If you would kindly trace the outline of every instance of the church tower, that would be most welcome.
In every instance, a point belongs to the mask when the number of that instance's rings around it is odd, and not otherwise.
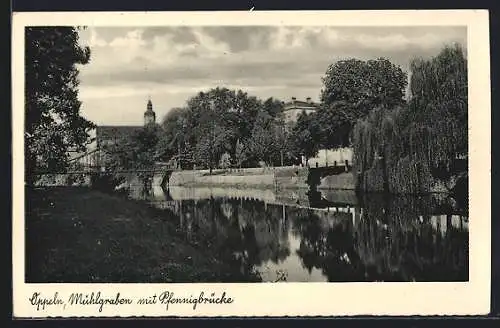
[[[147,105],[147,109],[144,114],[144,124],[145,126],[152,125],[156,123],[156,115],[154,111],[153,110],[151,99],[148,99]]]

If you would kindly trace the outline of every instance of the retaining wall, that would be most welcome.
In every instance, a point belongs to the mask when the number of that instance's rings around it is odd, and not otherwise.
[[[274,174],[263,174],[261,175],[222,175],[200,176],[195,176],[194,183],[204,185],[229,185],[264,186],[273,187],[275,183]]]
[[[309,189],[308,179],[309,171],[307,168],[293,167],[280,167],[282,168],[268,169],[257,168],[237,170],[231,173],[214,171],[209,176],[207,170],[179,171],[172,173],[169,180],[169,186],[241,186],[288,189]],[[355,185],[354,178],[352,173],[342,173],[340,174],[327,176],[321,179],[318,189],[342,189],[355,190]]]
[[[261,168],[251,168],[227,170],[213,170],[211,176],[208,170],[177,171],[172,173],[168,182],[169,186],[242,186],[272,188],[278,187],[289,188],[308,187],[307,182],[307,169],[303,168],[290,166],[291,167]]]
[[[343,173],[335,175],[330,175],[325,177],[321,179],[320,183],[316,189],[340,189],[355,190],[355,182],[354,175],[349,172],[347,173]]]

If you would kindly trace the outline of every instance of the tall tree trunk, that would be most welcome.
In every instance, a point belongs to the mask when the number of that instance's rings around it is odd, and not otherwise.
[[[181,151],[180,142],[178,142],[178,157],[179,159],[178,164],[178,168],[181,169],[182,169],[181,160]]]

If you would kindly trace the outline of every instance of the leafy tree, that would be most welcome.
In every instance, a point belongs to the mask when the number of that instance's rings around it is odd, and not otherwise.
[[[244,144],[238,139],[236,144],[235,151],[235,158],[237,166],[240,168],[245,161],[247,157],[246,154],[246,150]]]
[[[227,131],[226,131],[218,125],[214,125],[212,128],[208,130],[204,137],[203,135],[196,145],[195,154],[196,160],[204,166],[209,168],[211,173],[213,168],[215,168],[217,164],[217,159],[220,158],[226,149]]]
[[[105,166],[111,171],[146,170],[151,170],[154,166],[155,162],[159,159],[159,154],[157,150],[157,146],[159,142],[159,136],[160,132],[158,128],[150,127],[146,127],[140,129],[136,132],[128,139],[121,140],[115,144],[111,145],[106,148],[107,153],[110,155],[108,161]]]
[[[161,157],[166,161],[174,155],[178,153],[178,147],[186,138],[184,124],[185,119],[186,121],[185,108],[173,108],[167,113],[160,124],[161,128],[161,133],[159,142],[158,146],[160,150]]]
[[[219,161],[219,167],[223,169],[227,169],[227,168],[231,167],[231,157],[229,153],[225,152],[226,153],[223,153]]]
[[[160,158],[164,161],[169,161],[174,155],[178,161],[181,167],[189,167],[194,164],[191,144],[196,141],[194,139],[193,131],[190,127],[188,113],[185,108],[174,108],[165,116],[161,125],[161,132],[159,138],[159,142],[157,147]]]
[[[269,115],[273,117],[277,117],[283,110],[283,102],[277,99],[275,99],[271,97],[271,98],[266,99],[263,104],[264,109]]]
[[[117,178],[124,178],[124,171],[136,171],[139,178],[145,183],[152,179],[152,171],[156,162],[160,157],[158,150],[158,146],[160,133],[160,129],[156,126],[152,126],[142,128],[136,132],[129,138],[125,138],[112,145],[108,145],[104,150],[108,154],[105,158],[105,165],[107,173],[112,175]]]
[[[157,146],[159,140],[158,133],[158,129],[146,127],[141,129],[133,136],[132,140],[135,168],[141,170],[147,170],[153,168],[154,165],[158,158],[156,146]]]
[[[286,123],[282,117],[278,116],[275,120],[273,127],[274,143],[278,154],[279,152],[279,162],[281,166],[282,166],[292,158],[290,150],[288,148],[289,143],[290,133],[286,125]]]
[[[313,115],[311,119],[315,121],[316,126],[318,127],[319,141],[323,147],[329,149],[339,147],[347,147],[350,143],[350,134],[354,124],[355,119],[352,112],[350,110],[350,105],[344,101],[338,101],[328,106],[324,105],[315,113]]]
[[[187,125],[192,134],[193,144],[210,134],[212,139],[216,138],[225,145],[229,149],[236,143],[237,125],[232,124],[237,113],[234,104],[235,93],[225,88],[216,88],[205,92],[201,92],[196,96],[188,100],[188,120]],[[220,140],[222,136],[212,134],[216,131],[224,132],[224,136],[225,140]]]
[[[251,96],[241,90],[236,91],[238,92],[234,92],[234,98],[233,109],[234,109],[232,117],[234,123],[233,127],[235,127],[237,132],[238,137],[242,139],[246,139],[250,137],[255,119],[262,106],[262,101],[255,96]]]
[[[25,141],[26,175],[27,184],[31,184],[34,180],[34,172],[39,171],[49,171],[64,170],[67,166],[68,150],[84,151],[87,144],[91,141],[89,132],[94,126],[91,122],[80,116],[80,109],[81,103],[78,99],[78,65],[83,65],[88,63],[90,59],[90,49],[79,44],[78,28],[70,27],[26,27],[25,32]]]
[[[177,154],[185,154],[192,153],[193,161],[205,167],[215,167],[217,160],[226,151],[232,158],[236,158],[238,140],[246,140],[245,155],[240,164],[251,164],[255,159],[250,156],[253,133],[260,139],[252,144],[255,148],[259,143],[262,147],[273,146],[273,140],[276,136],[271,126],[274,118],[282,109],[282,103],[271,97],[264,102],[240,90],[235,91],[224,88],[215,88],[204,92],[200,92],[187,101],[186,107],[172,110],[167,114],[162,123],[162,134],[159,146],[163,159],[167,160]],[[259,113],[266,114],[263,122],[267,126],[260,132],[256,123]],[[269,162],[268,154],[273,154],[270,149],[265,156]]]
[[[327,70],[325,76],[322,78],[324,86],[321,92],[321,100],[323,104],[329,106],[339,101],[344,102],[350,106],[347,109],[351,112],[348,116],[352,118],[353,125],[358,118],[364,117],[372,109],[382,106],[391,108],[404,103],[404,93],[407,83],[407,76],[400,68],[384,58],[377,58],[379,59],[365,61],[354,59],[342,60],[330,65]]]
[[[310,158],[316,155],[318,151],[321,144],[321,137],[319,133],[319,129],[317,125],[317,120],[315,120],[313,114],[308,115],[307,113],[303,112],[298,117],[297,122],[292,131],[289,141],[289,147],[293,153],[306,158],[306,162]]]
[[[431,134],[429,142],[434,141],[428,147],[431,153],[427,155],[433,158],[436,165],[440,162],[447,162],[467,153],[468,149],[468,106],[467,61],[462,47],[456,44],[451,46],[447,46],[435,57],[430,60],[417,59],[411,62],[411,82],[410,87],[411,97],[408,115],[408,119],[425,125]],[[409,128],[408,133],[418,132],[413,128]]]
[[[275,127],[274,125],[275,123],[272,117],[265,111],[261,111],[257,116],[252,133],[252,135],[249,141],[249,146],[252,154],[257,161],[265,161],[268,165],[272,164],[272,158],[275,153],[277,148],[274,129]]]

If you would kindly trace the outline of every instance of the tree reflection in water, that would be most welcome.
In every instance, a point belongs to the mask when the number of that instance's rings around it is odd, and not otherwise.
[[[266,203],[262,201],[227,198],[215,198],[194,200],[168,201],[170,207],[177,216],[180,227],[194,243],[203,243],[203,247],[215,247],[220,255],[220,260],[229,263],[237,276],[254,276],[265,267],[291,272],[297,281],[316,281],[322,279],[333,282],[374,281],[468,281],[468,221],[466,212],[462,213],[447,201],[437,201],[434,196],[418,197],[389,197],[381,195],[367,195],[360,197],[358,206],[348,208],[344,205],[325,204],[331,208],[315,209]],[[313,274],[313,270],[321,272],[322,277]],[[268,277],[263,280],[275,279]]]
[[[382,196],[371,195],[363,200],[363,209],[355,212],[354,216],[339,218],[347,213],[330,213],[326,216],[331,222],[332,226],[325,225],[320,217],[311,210],[295,216],[294,229],[301,237],[300,248],[297,252],[306,268],[310,271],[313,267],[321,269],[330,281],[468,281],[468,231],[462,226],[452,224],[453,218],[465,221],[464,217],[454,217],[450,214],[443,216],[432,215],[436,207],[431,196],[418,198],[408,197],[386,198]],[[435,222],[445,222],[446,228],[440,227],[437,232]]]
[[[243,201],[235,199],[217,199],[213,199],[183,201],[177,212],[182,227],[185,231],[189,230],[190,234],[206,242],[208,247],[216,247],[224,260],[230,262],[233,268],[243,274],[254,273],[256,267],[268,261],[278,263],[290,255],[287,236],[288,226],[281,220],[275,216],[275,211],[265,209],[266,205],[262,202],[256,201]]]
[[[351,222],[348,218],[338,222],[334,222],[332,226],[327,225],[317,214],[312,211],[302,211],[307,213],[305,213],[294,216],[294,230],[300,237],[300,247],[297,251],[297,255],[301,258],[304,265],[310,273],[313,268],[317,268],[322,270],[323,274],[327,276],[329,281],[362,281],[365,277],[361,274],[360,265],[360,260],[354,248],[354,242],[352,232],[349,228]],[[331,214],[329,218],[336,214]]]

